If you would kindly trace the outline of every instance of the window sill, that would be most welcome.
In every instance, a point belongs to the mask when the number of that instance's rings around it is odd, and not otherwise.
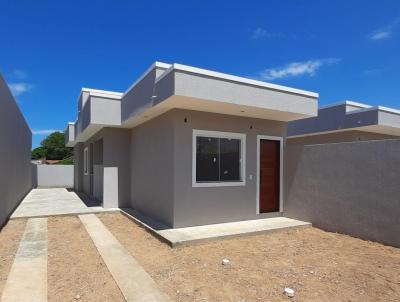
[[[201,183],[203,182],[197,183],[199,182],[194,182],[192,183],[192,187],[225,187],[240,186],[244,186],[246,185],[245,181],[241,181],[237,182],[207,182]]]

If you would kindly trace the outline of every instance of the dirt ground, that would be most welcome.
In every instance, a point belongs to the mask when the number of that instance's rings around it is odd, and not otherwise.
[[[169,296],[177,301],[289,301],[400,301],[400,249],[393,248],[343,235],[325,232],[314,228],[300,229],[226,240],[173,249],[157,240],[153,236],[121,214],[103,214],[98,216],[117,238],[143,266]],[[295,289],[295,297],[291,299],[282,294],[286,286]],[[226,267],[221,264],[222,258],[228,258],[232,263]]]
[[[18,249],[20,241],[25,230],[26,220],[19,219],[9,221],[0,232],[0,298],[6,282],[6,281],[15,257],[15,255]]]
[[[78,217],[54,217],[48,219],[48,302],[79,301],[91,302],[100,301],[125,301],[120,291],[97,250],[92,241]]]

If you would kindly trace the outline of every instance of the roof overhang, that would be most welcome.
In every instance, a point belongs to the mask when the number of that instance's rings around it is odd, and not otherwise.
[[[122,127],[132,127],[157,116],[167,111],[175,108],[207,112],[289,122],[293,120],[316,116],[318,108],[318,94],[311,92],[229,75],[178,64],[174,64],[155,80],[155,87],[151,102],[147,103],[143,108],[139,108],[122,123]]]

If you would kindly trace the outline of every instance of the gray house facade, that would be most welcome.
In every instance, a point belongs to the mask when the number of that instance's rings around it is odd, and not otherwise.
[[[120,93],[83,88],[78,101],[78,117],[76,122],[68,124],[66,131],[66,145],[75,148],[75,189],[95,197],[105,207],[131,208],[138,212],[170,227],[181,227],[280,216],[284,212],[283,176],[285,140],[288,122],[317,115],[318,94],[178,64],[168,64],[156,62],[124,93]]]

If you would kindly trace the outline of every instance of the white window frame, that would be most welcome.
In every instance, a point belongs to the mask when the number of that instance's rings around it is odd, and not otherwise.
[[[224,132],[193,129],[193,133],[192,135],[193,139],[192,148],[192,187],[215,187],[238,186],[246,186],[246,134],[242,133]],[[236,139],[240,139],[241,143],[240,154],[241,167],[240,171],[241,181],[230,181],[222,182],[224,181],[216,182],[196,182],[196,161],[197,153],[196,155],[197,147],[197,136],[206,137],[221,138]]]
[[[257,185],[256,192],[256,214],[267,214],[283,212],[283,186],[284,182],[283,177],[283,151],[284,153],[283,137],[271,136],[261,135],[257,135],[257,168],[256,181]],[[280,181],[279,204],[279,212],[261,213],[260,212],[259,204],[260,182],[260,142],[262,139],[269,140],[273,140],[280,141]]]
[[[89,156],[88,147],[86,147],[84,148],[83,161],[84,175],[88,175],[89,173]]]

